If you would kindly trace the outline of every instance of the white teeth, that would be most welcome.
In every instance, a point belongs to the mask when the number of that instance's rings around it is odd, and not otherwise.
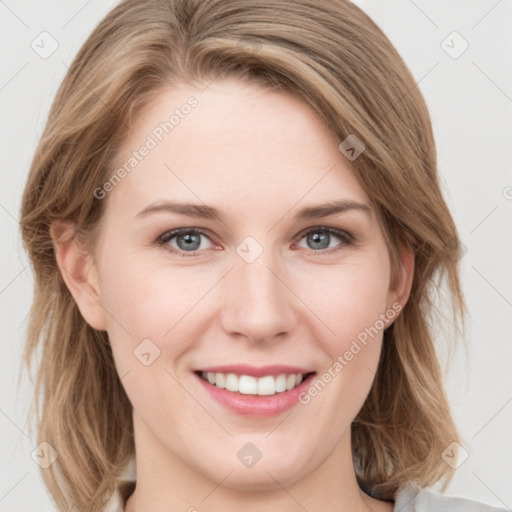
[[[225,388],[226,390],[234,392],[238,392],[239,390],[239,378],[234,374],[228,374],[226,375]]]
[[[253,394],[264,395],[272,395],[276,393],[276,389],[275,380],[273,376],[265,376],[257,380],[257,391]],[[242,380],[242,376],[240,380]]]
[[[239,377],[239,392],[243,394],[257,394],[258,390],[258,382],[256,378],[251,376],[243,375]]]
[[[286,391],[286,375],[282,374],[280,374],[275,380],[275,388],[276,392],[282,392]]]
[[[201,372],[202,378],[211,384],[229,391],[244,394],[261,395],[263,396],[272,395],[290,390],[297,386],[303,381],[303,374],[281,374],[274,376],[270,375],[259,378],[247,375],[238,375],[231,373],[227,374],[211,372]]]
[[[220,388],[225,388],[226,386],[225,381],[226,379],[225,374],[220,373],[216,373],[215,376],[215,381],[213,384]]]

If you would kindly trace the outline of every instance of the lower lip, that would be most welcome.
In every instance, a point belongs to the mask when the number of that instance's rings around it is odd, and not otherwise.
[[[310,384],[316,373],[311,374],[296,387],[291,390],[264,396],[243,394],[226,390],[211,384],[203,379],[198,375],[194,373],[195,377],[199,380],[204,389],[218,402],[237,414],[250,416],[265,417],[276,415],[281,413],[289,409],[298,402],[298,397]]]

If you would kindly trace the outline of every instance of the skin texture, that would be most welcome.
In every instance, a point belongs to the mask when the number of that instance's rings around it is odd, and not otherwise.
[[[369,498],[357,485],[351,452],[350,425],[369,392],[381,352],[382,332],[375,336],[311,402],[267,418],[246,417],[230,411],[209,397],[192,372],[198,368],[213,365],[246,363],[255,365],[284,364],[316,369],[320,375],[348,350],[356,336],[396,304],[404,305],[410,293],[413,270],[412,253],[402,250],[403,270],[399,280],[391,280],[389,256],[376,213],[351,210],[319,219],[297,220],[293,217],[301,208],[346,199],[373,207],[338,149],[338,142],[311,107],[297,98],[232,79],[212,82],[204,91],[191,84],[163,91],[135,122],[118,159],[121,166],[171,112],[193,95],[199,102],[104,199],[107,209],[93,256],[82,250],[76,242],[56,243],[57,260],[65,280],[88,324],[109,334],[117,369],[133,407],[137,464],[137,486],[125,509],[130,512],[174,510],[223,511],[318,511],[391,510],[394,504]],[[201,228],[207,231],[193,256],[183,257],[154,242],[161,235],[174,228]],[[222,219],[201,219],[165,211],[134,218],[147,205],[166,200],[212,205],[222,211]],[[347,244],[332,234],[327,248],[318,249],[306,235],[320,227],[336,228],[352,234],[356,244]],[[235,250],[250,235],[264,251],[251,264],[247,263]],[[133,353],[145,338],[159,348],[160,355],[147,367]],[[236,453],[249,441],[261,451],[263,457],[251,468],[244,467]],[[188,254],[174,237],[167,245],[182,253]]]

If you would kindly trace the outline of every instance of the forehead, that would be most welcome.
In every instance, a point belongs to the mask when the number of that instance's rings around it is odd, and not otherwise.
[[[136,117],[119,153],[113,173],[124,168],[123,177],[108,195],[109,208],[134,213],[155,200],[180,199],[219,205],[223,209],[244,205],[276,205],[274,215],[300,201],[351,199],[367,202],[367,196],[353,175],[344,156],[338,150],[338,141],[311,106],[296,96],[286,93],[265,89],[259,86],[234,79],[213,82],[204,89],[190,84],[162,90],[146,108]]]

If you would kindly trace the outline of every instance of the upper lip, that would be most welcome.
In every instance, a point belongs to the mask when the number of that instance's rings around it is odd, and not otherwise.
[[[239,364],[237,365],[226,365],[205,367],[195,370],[200,371],[218,373],[231,373],[239,375],[247,375],[257,377],[270,375],[289,374],[305,374],[314,372],[314,370],[296,366],[280,365],[255,366],[244,364]]]

